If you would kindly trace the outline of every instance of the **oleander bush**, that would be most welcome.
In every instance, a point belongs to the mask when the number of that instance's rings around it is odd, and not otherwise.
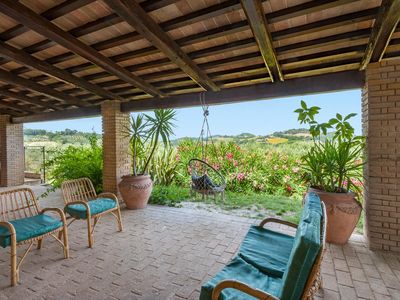
[[[273,145],[269,147],[242,147],[233,142],[218,142],[208,147],[208,152],[205,160],[225,177],[227,184],[227,190],[234,192],[247,192],[266,193],[276,195],[297,196],[301,196],[304,192],[306,188],[302,179],[303,173],[300,168],[301,160],[301,156],[307,149],[306,143],[303,148],[292,145],[292,147]],[[174,183],[179,186],[190,186],[190,178],[188,166],[189,160],[194,157],[201,158],[201,150],[193,140],[186,139],[180,142],[176,151],[176,161],[178,161]]]

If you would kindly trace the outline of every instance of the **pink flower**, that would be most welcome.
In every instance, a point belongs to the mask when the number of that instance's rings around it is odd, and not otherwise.
[[[234,159],[233,164],[235,167],[238,166],[238,162],[239,161],[235,160]]]
[[[220,169],[220,165],[218,164],[213,164],[213,166],[212,166],[215,170],[219,170]]]
[[[233,159],[233,154],[229,152],[229,153],[226,154],[227,159],[229,160]]]
[[[177,153],[175,157],[176,161],[180,161],[180,155],[178,154]]]
[[[286,188],[289,193],[293,192],[292,191],[292,187],[289,185],[288,184]]]
[[[300,170],[299,169],[298,167],[294,167],[293,169],[292,167],[292,172],[295,173],[296,173]]]
[[[243,181],[245,178],[245,174],[243,173],[238,173],[236,177],[238,181]]]
[[[286,182],[290,180],[292,178],[288,175],[287,175],[285,176],[284,177],[284,181]]]

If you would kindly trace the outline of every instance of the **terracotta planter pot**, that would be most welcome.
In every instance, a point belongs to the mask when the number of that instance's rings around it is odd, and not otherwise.
[[[138,176],[128,175],[122,177],[122,181],[120,182],[118,186],[123,199],[128,209],[138,209],[145,208],[147,204],[152,191],[153,183],[149,175],[140,175]]]
[[[327,214],[327,242],[341,245],[346,244],[354,230],[359,220],[362,209],[361,205],[355,200],[355,194],[351,192],[347,193],[331,193],[316,189],[310,187],[309,192],[314,192],[319,195],[320,198],[326,206]]]

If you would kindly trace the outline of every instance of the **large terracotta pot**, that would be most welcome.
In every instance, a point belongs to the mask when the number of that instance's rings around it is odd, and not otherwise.
[[[361,205],[356,201],[354,192],[342,193],[331,193],[316,189],[310,187],[309,192],[313,192],[319,195],[320,199],[324,202],[327,212],[327,242],[343,245],[347,242],[354,230],[359,220],[362,209]]]
[[[145,208],[147,204],[152,191],[153,183],[149,175],[140,175],[138,176],[128,175],[122,177],[122,181],[120,182],[118,186],[123,199],[128,209],[138,209]]]

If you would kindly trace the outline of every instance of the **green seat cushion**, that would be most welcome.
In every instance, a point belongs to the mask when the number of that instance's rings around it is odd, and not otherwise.
[[[293,245],[294,237],[268,229],[253,225],[249,230],[243,241],[239,250],[239,256],[248,263],[250,263],[264,273],[279,277],[283,276]]]
[[[114,200],[106,198],[98,198],[100,199],[91,200],[87,202],[89,206],[90,212],[92,216],[106,211],[112,209],[116,207],[116,203]],[[86,207],[82,204],[73,204],[65,207],[64,211],[69,214],[75,218],[82,219],[86,219],[87,215]]]
[[[321,229],[320,227],[322,215],[322,210],[319,198],[316,194],[311,194],[306,197],[305,205],[296,234],[292,250],[288,261],[287,268],[282,278],[282,289],[279,297],[284,300],[291,300],[300,299],[303,293],[306,282],[311,271],[316,258],[321,250],[322,247],[320,237]]]
[[[230,279],[243,282],[256,289],[259,289],[275,296],[277,296],[281,288],[282,279],[277,277],[269,276],[261,272],[256,268],[238,256],[232,260],[232,261],[216,274],[216,276],[203,285],[201,289],[200,300],[211,300],[213,290],[220,281]],[[224,289],[221,294],[219,299],[222,300],[232,299],[239,300],[247,300],[254,299],[253,297],[238,290],[229,288],[230,289]]]
[[[16,233],[16,237],[17,243],[46,234],[63,226],[63,223],[59,220],[52,217],[44,214],[40,214],[35,216],[11,221],[9,222],[14,226]],[[0,246],[4,247],[10,246],[11,242],[11,235],[9,231],[6,227],[0,226]]]

